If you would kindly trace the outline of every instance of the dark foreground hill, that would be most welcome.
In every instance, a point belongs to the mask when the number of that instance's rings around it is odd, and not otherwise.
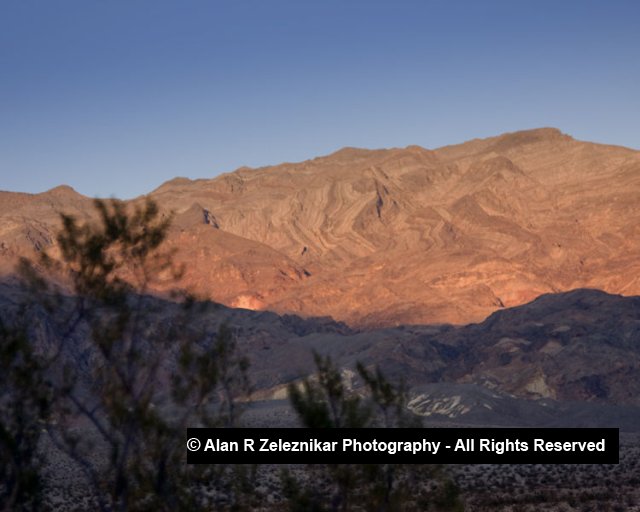
[[[495,313],[482,323],[458,327],[446,325],[400,327],[369,330],[357,330],[327,318],[303,319],[297,316],[228,308],[221,305],[195,318],[190,328],[204,328],[214,332],[223,321],[232,327],[241,350],[251,361],[250,374],[254,389],[254,399],[262,401],[263,415],[254,415],[254,421],[268,418],[270,407],[279,408],[286,397],[286,385],[307,376],[313,369],[312,350],[331,355],[337,362],[351,387],[358,390],[361,385],[354,370],[357,360],[369,366],[378,365],[394,381],[405,380],[411,391],[411,408],[431,421],[462,424],[540,426],[611,426],[640,431],[640,297],[624,297],[583,289],[560,294],[545,295],[528,304]],[[63,328],[60,319],[35,306],[29,311],[32,334],[41,349],[54,346]],[[65,355],[80,366],[90,364],[91,356],[87,351],[86,328],[80,326],[75,335],[65,344]],[[162,329],[172,322],[179,308],[176,304],[147,296],[147,308],[158,312],[153,328]],[[11,315],[25,296],[24,291],[4,283],[0,288],[0,310],[3,316]],[[57,314],[60,318],[66,307],[61,303]]]

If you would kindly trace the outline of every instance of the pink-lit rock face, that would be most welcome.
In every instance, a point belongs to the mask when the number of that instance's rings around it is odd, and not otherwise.
[[[246,309],[256,311],[264,309],[264,304],[259,298],[248,295],[239,295],[236,299],[232,300],[230,306],[234,308]]]
[[[587,287],[628,295],[640,293],[640,153],[629,149],[577,141],[553,128],[512,133],[433,150],[412,146],[403,149],[369,150],[346,148],[328,156],[298,163],[255,169],[243,168],[210,180],[171,180],[149,194],[164,211],[177,214],[166,246],[177,250],[177,260],[185,265],[184,285],[199,294],[231,306],[313,316],[330,316],[353,325],[373,326],[441,322],[465,323],[481,320],[495,310],[522,304],[544,293]],[[28,255],[54,244],[59,212],[66,211],[87,220],[93,216],[91,201],[64,186],[40,195],[0,193],[0,272],[10,274],[18,256]]]

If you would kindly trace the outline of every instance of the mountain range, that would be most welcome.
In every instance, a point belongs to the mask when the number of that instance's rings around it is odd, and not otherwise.
[[[511,133],[431,150],[416,146],[378,150],[345,148],[322,158],[255,169],[244,168],[209,179],[175,178],[149,193],[166,215],[175,215],[167,244],[177,250],[177,257],[185,266],[184,286],[227,306],[312,317],[327,316],[360,329],[410,324],[478,322],[500,309],[521,305],[543,294],[588,287],[626,296],[640,293],[640,152],[626,148],[578,141],[552,127]],[[31,256],[43,247],[53,248],[61,211],[89,221],[94,215],[92,200],[63,185],[42,194],[0,193],[0,274],[10,275],[19,256]]]
[[[165,243],[185,269],[182,286],[223,305],[199,321],[215,330],[222,321],[232,326],[242,351],[250,357],[254,399],[270,404],[253,412],[285,418],[280,400],[286,398],[286,386],[313,372],[312,349],[333,356],[352,388],[362,386],[353,370],[356,362],[379,366],[393,381],[404,380],[411,390],[411,409],[437,423],[538,426],[616,426],[640,432],[640,182],[640,151],[579,141],[550,127],[501,135],[432,150],[416,146],[381,150],[346,148],[322,158],[255,169],[244,168],[210,179],[175,178],[129,204],[152,198],[173,222]],[[97,220],[93,200],[65,185],[40,194],[0,192],[0,308],[8,315],[25,294],[11,279],[20,256],[33,258],[45,248],[54,258],[61,213],[72,214],[82,221]],[[40,310],[32,312],[40,343],[51,344],[59,334],[59,320]],[[67,355],[79,365],[86,364],[86,342],[81,328]],[[175,306],[160,295],[154,308],[164,312],[158,322],[170,319]]]

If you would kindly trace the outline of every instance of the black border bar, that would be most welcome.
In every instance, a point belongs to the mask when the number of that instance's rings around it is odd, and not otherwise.
[[[363,429],[249,428],[222,429],[188,428],[187,433],[187,463],[192,464],[232,464],[236,463],[261,464],[387,464],[615,464],[619,463],[619,429],[609,428],[420,428],[394,429],[372,428]]]

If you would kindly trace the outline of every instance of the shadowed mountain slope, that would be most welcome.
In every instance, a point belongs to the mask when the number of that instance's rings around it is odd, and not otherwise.
[[[355,371],[356,361],[371,366],[378,365],[392,382],[405,382],[410,390],[410,408],[431,420],[467,424],[538,426],[613,426],[640,431],[640,297],[615,296],[594,290],[576,290],[567,293],[545,295],[525,305],[496,312],[483,322],[460,327],[446,326],[407,326],[361,331],[325,318],[305,319],[296,316],[221,307],[203,309],[185,328],[214,333],[223,321],[232,326],[240,351],[249,357],[255,399],[272,401],[286,398],[286,385],[308,376],[314,370],[312,350],[333,356],[351,388],[358,389],[363,385]],[[52,350],[68,327],[63,318],[72,302],[70,298],[61,302],[54,316],[39,306],[28,310],[30,333],[40,350]],[[180,316],[180,307],[169,301],[147,296],[143,306],[154,319],[150,332],[167,329]],[[65,342],[63,356],[82,368],[91,360],[86,327],[81,324],[73,337]],[[4,321],[16,311],[25,298],[24,289],[0,283],[0,318]]]

